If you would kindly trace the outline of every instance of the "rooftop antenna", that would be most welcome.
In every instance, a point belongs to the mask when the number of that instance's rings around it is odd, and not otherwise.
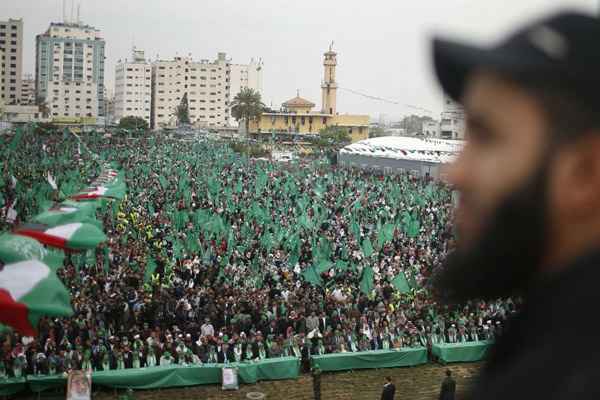
[[[74,0],[71,0],[71,10],[70,19],[70,23],[73,23],[74,5]]]
[[[66,21],[66,0],[62,0],[62,22],[65,23]]]
[[[78,3],[77,10],[77,19],[76,21],[78,25],[81,23],[80,20],[80,5],[82,4]]]

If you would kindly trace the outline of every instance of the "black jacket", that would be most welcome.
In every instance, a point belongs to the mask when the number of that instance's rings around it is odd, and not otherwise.
[[[394,400],[395,392],[395,386],[392,382],[388,384],[384,385],[383,392],[382,390],[381,400]]]
[[[490,351],[487,362],[469,398],[490,400],[499,399],[575,399],[580,400],[600,398],[600,369],[597,364],[600,359],[600,348],[597,344],[600,325],[597,315],[600,303],[600,251],[580,257],[561,273],[539,283],[527,293],[521,312],[509,321],[509,326]]]
[[[451,377],[446,377],[443,382],[441,386],[441,390],[440,393],[439,400],[454,400],[455,396],[456,383],[455,382]]]
[[[225,356],[227,356],[227,361],[230,363],[235,362],[235,358],[232,347],[231,349],[230,347],[226,352],[222,351],[217,352],[217,355],[218,363],[224,363],[225,361]]]

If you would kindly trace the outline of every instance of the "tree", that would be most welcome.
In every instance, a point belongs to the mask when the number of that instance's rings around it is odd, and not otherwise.
[[[318,144],[325,147],[328,146],[336,147],[340,147],[347,144],[351,142],[351,139],[347,129],[342,127],[336,126],[329,126],[320,130]]]
[[[132,116],[126,116],[121,118],[119,122],[119,126],[120,128],[129,130],[134,129],[139,129],[148,130],[148,124],[146,120],[140,117]]]
[[[369,131],[369,136],[370,138],[386,136],[385,129],[381,127],[371,127]]]
[[[250,120],[259,117],[262,113],[265,107],[265,106],[262,102],[260,93],[254,89],[248,88],[243,88],[234,98],[230,105],[231,107],[231,115],[238,121],[244,120],[247,135],[249,131],[249,124]]]
[[[409,135],[419,135],[423,133],[422,127],[424,122],[429,122],[434,120],[429,116],[421,116],[412,114],[414,115],[406,116],[398,123],[399,127],[405,129],[405,133]]]
[[[180,104],[177,108],[176,110],[177,120],[179,125],[184,124],[190,124],[189,112],[189,108],[187,96],[187,93],[185,93],[181,100]]]
[[[34,132],[39,135],[40,134],[62,134],[62,130],[56,125],[50,122],[41,122],[37,124],[36,123]]]

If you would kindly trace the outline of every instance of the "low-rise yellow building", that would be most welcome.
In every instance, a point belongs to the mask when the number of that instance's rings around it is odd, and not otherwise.
[[[324,66],[324,80],[322,86],[322,106],[321,111],[312,111],[316,104],[300,97],[298,92],[296,97],[283,103],[281,111],[273,112],[266,112],[249,123],[249,134],[258,136],[262,134],[318,134],[323,128],[334,126],[343,128],[347,130],[353,142],[368,138],[369,130],[369,115],[339,114],[336,109],[337,100],[336,96],[337,90],[337,84],[335,80],[335,68],[337,64],[336,54],[331,48],[325,53]]]

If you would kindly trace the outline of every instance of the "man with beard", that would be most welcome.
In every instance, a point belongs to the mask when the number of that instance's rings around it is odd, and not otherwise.
[[[475,399],[594,399],[600,397],[597,338],[597,323],[594,318],[600,298],[597,286],[600,276],[600,101],[600,54],[593,38],[600,37],[600,20],[570,12],[543,19],[521,29],[491,48],[478,48],[440,39],[433,42],[434,68],[445,92],[464,105],[467,121],[466,144],[461,154],[448,171],[448,179],[461,193],[455,221],[457,245],[435,277],[434,284],[441,300],[456,303],[477,299],[488,301],[510,296],[523,297],[523,304],[519,312],[511,318],[493,347],[471,395]]]

